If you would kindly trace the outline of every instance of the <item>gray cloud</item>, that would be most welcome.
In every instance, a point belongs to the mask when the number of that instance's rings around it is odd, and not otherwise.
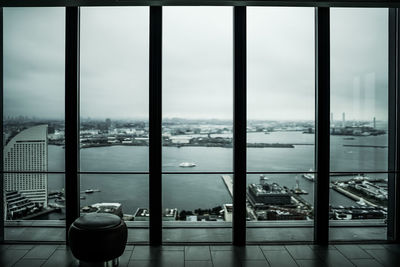
[[[233,11],[231,7],[165,7],[163,17],[163,117],[212,118],[232,119],[233,102]],[[81,8],[81,116],[96,118],[148,118],[148,49],[149,7],[127,8]],[[259,8],[248,8],[248,119],[314,119],[314,8]],[[5,116],[24,115],[51,118],[62,118],[64,114],[64,68],[65,10],[61,8],[4,8],[4,102]],[[348,119],[370,119],[374,116],[381,120],[387,120],[387,25],[387,9],[331,9],[331,60],[332,88],[331,107],[336,120],[341,118],[341,113],[345,112]]]

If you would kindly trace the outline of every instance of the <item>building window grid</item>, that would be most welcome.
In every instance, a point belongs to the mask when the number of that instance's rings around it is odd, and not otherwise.
[[[13,160],[9,161],[11,162],[3,162],[4,166],[8,169],[8,168],[13,169],[16,167],[17,170],[24,170],[25,165],[21,166],[16,166]],[[22,149],[19,145],[21,144],[18,144],[15,149],[11,150],[11,151],[8,156],[11,154],[12,158],[15,159],[17,158],[19,153],[26,149]],[[36,153],[38,153],[37,149],[38,149],[40,154],[42,154],[42,149],[38,147],[39,145],[39,144],[35,144],[33,148],[32,147],[32,151],[28,145],[28,152],[32,152],[32,156]],[[373,172],[375,173],[379,173],[386,174],[393,173],[397,174],[399,170],[395,169],[394,171],[380,172]],[[33,174],[19,173],[22,174],[24,178],[27,177],[33,177],[41,174]],[[2,171],[4,174],[3,178],[4,177],[14,176],[18,176],[18,173],[12,174],[8,173],[4,173],[4,172],[3,168]],[[35,159],[35,164],[37,168],[42,165],[42,161],[36,161]],[[22,183],[22,181],[18,179],[18,181],[17,181],[13,179],[13,183]],[[151,174],[151,170],[147,172],[139,172],[142,174]],[[76,173],[78,175],[84,172],[81,172],[78,168],[78,170]],[[205,172],[203,172],[193,172],[193,174],[201,174]],[[246,176],[250,173],[257,173],[255,172],[247,172],[246,170]],[[334,172],[330,171],[329,174],[337,173],[341,173],[339,172]],[[125,172],[117,172],[120,174],[128,174]],[[282,172],[269,172],[272,173],[280,174]],[[168,172],[162,172],[162,174],[168,174]],[[393,109],[394,108],[389,106],[389,110]],[[5,183],[6,189],[8,184],[8,183],[9,182]],[[24,148],[28,144],[23,144]],[[50,172],[45,172],[46,176]],[[312,173],[318,173],[315,171],[313,172],[309,172]],[[44,144],[40,144],[40,145],[44,147]],[[59,172],[64,174],[66,173],[64,172]],[[318,155],[314,155],[315,158]],[[84,173],[92,173],[90,172],[86,172]],[[136,173],[134,172],[129,172],[132,173]],[[264,172],[259,172],[262,173],[266,173]],[[243,229],[238,229],[241,230],[245,230]],[[6,181],[9,179],[5,179]],[[317,123],[317,121],[314,122]],[[26,179],[25,182],[27,182]],[[35,171],[37,170],[32,170]]]

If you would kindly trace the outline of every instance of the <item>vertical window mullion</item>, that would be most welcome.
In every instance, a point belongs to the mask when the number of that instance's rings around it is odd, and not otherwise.
[[[3,61],[4,63],[3,56],[3,7],[0,7],[0,106],[1,104],[0,111],[0,120],[1,118],[0,126],[0,130],[3,134],[3,107],[4,109],[3,100],[3,92],[4,94],[3,85]],[[1,244],[4,240],[4,202],[3,204],[4,199],[3,194],[4,196],[4,188],[3,179],[4,175],[3,171],[3,146],[4,148],[3,140],[3,136],[1,136],[0,145],[1,149],[0,158],[0,191],[2,195],[0,198],[0,242]]]
[[[68,231],[69,227],[80,214],[79,191],[79,177],[78,173],[79,169],[79,18],[79,7],[66,7],[66,29],[65,52],[65,186],[66,208],[66,239],[68,243]]]
[[[399,176],[397,171],[399,171],[400,141],[399,135],[400,119],[398,112],[400,102],[399,95],[399,73],[400,69],[399,60],[400,47],[399,40],[400,23],[399,16],[399,8],[389,8],[389,53],[388,57],[389,61],[389,86],[388,103],[389,109],[388,119],[389,117],[388,134],[389,143],[388,150],[388,169],[390,173],[388,175],[388,211],[387,234],[387,240],[398,242],[400,238],[399,234],[400,200],[400,183],[398,182]]]
[[[327,244],[329,240],[329,209],[330,153],[330,11],[328,7],[316,7],[315,12],[315,73],[315,114],[316,118],[315,133],[315,165],[316,171],[314,207],[315,220],[314,237],[315,244]]]
[[[246,155],[246,71],[246,6],[238,6],[234,8],[234,98],[233,145],[233,164],[234,169],[233,198],[233,244],[239,246],[245,245],[246,241]]]
[[[162,176],[161,172],[162,166],[162,138],[161,133],[162,125],[162,72],[162,6],[150,6],[150,25],[149,80],[149,174],[149,197],[150,219],[150,245],[160,245],[162,242]]]

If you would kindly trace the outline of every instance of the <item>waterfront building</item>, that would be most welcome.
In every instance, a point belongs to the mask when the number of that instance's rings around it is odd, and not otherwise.
[[[233,204],[225,204],[223,205],[224,217],[224,221],[231,222],[232,222],[232,220]]]
[[[48,154],[47,125],[40,125],[31,127],[22,131],[12,138],[6,145],[4,149],[4,171],[24,171],[25,173],[4,173],[4,186],[5,190],[4,194],[9,191],[16,191],[34,203],[47,207],[47,173],[26,173],[30,171],[43,172],[48,172]]]
[[[257,209],[258,208],[265,208],[269,205],[284,205],[291,204],[291,195],[281,188],[278,184],[274,183],[271,184],[264,182],[264,184],[250,184],[248,187],[248,192],[249,200],[253,207]]]
[[[86,206],[81,209],[81,212],[86,213],[107,213],[114,214],[120,217],[121,218],[123,218],[124,215],[122,209],[122,204],[120,203],[98,203],[87,206]]]
[[[146,208],[138,208],[134,215],[134,221],[149,221],[149,218],[150,214],[148,209]]]

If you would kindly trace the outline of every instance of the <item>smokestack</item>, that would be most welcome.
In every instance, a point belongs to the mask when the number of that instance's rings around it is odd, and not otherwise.
[[[373,127],[375,130],[376,126],[376,119],[377,118],[373,117]]]
[[[345,121],[346,123],[345,118],[345,112],[343,112],[342,115],[342,126],[344,129],[345,125]]]

